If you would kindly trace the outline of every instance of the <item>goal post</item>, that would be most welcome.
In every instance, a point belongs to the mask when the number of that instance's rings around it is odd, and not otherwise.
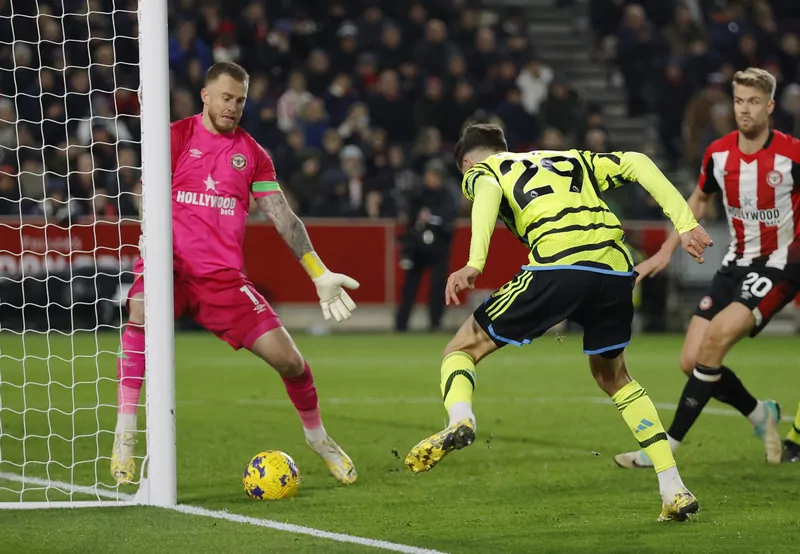
[[[169,125],[170,117],[168,52],[167,3],[162,0],[140,0],[140,46],[143,182],[154,184],[143,188],[143,224],[146,256],[145,281],[148,285],[145,294],[146,373],[147,415],[147,440],[149,456],[149,503],[161,506],[175,505],[177,501],[175,406],[174,333],[171,160]]]
[[[0,17],[0,82],[15,84],[0,97],[0,509],[140,505],[171,506],[177,503],[169,110],[169,77],[167,8],[165,0],[12,0]],[[133,278],[133,262],[138,254],[140,208],[147,261],[145,268],[145,386],[140,400],[135,455],[137,470],[134,484],[118,486],[109,471],[117,414],[117,357],[127,317],[125,299]]]

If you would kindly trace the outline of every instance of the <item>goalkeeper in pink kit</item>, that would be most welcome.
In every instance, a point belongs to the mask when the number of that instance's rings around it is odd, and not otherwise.
[[[246,99],[249,77],[245,70],[235,63],[221,62],[209,68],[202,93],[203,113],[171,124],[175,317],[185,313],[236,349],[247,348],[279,372],[301,420],[309,447],[323,459],[333,477],[342,484],[352,484],[358,477],[351,458],[326,434],[320,416],[317,394],[311,370],[271,307],[244,275],[242,247],[251,193],[315,284],[325,319],[347,320],[356,306],[342,287],[356,289],[359,285],[354,279],[328,270],[314,251],[304,225],[287,204],[277,182],[271,158],[248,133],[238,127]],[[137,409],[145,372],[144,287],[143,269],[146,256],[140,240],[141,256],[135,267],[136,278],[128,296],[129,321],[124,330],[118,364],[118,417],[110,470],[117,483],[131,483],[135,476],[134,450]]]

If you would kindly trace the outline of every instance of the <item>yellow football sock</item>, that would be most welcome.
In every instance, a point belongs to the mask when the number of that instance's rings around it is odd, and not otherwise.
[[[475,386],[476,376],[474,360],[466,353],[458,351],[447,355],[442,362],[441,369],[441,389],[445,408],[449,411],[450,407],[457,402],[464,402],[471,406],[473,393]]]
[[[800,405],[798,405],[798,410],[792,426],[787,436],[787,439],[797,444],[800,444]]]
[[[658,473],[676,466],[674,458],[667,439],[667,435],[661,423],[655,407],[645,391],[636,381],[632,381],[613,395],[612,399],[639,443],[653,463],[656,472]]]

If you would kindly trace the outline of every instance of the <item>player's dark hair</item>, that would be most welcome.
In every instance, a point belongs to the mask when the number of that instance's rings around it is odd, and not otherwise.
[[[226,61],[213,64],[206,72],[205,81],[205,86],[225,75],[230,77],[236,81],[245,84],[249,82],[249,75],[243,67],[233,62]]]
[[[474,124],[467,127],[463,132],[455,147],[455,156],[458,169],[461,170],[462,161],[465,155],[472,150],[481,149],[493,150],[499,152],[503,152],[508,150],[507,142],[503,130],[499,126],[492,124]]]

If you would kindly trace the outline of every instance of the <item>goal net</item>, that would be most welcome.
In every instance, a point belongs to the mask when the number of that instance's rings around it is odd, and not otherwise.
[[[140,232],[142,158],[143,108],[141,77],[146,68],[140,61],[140,17],[145,6],[155,15],[163,8],[163,39],[155,41],[166,51],[166,7],[159,7],[160,0],[12,0],[0,4],[0,221],[0,507],[72,506],[151,502],[148,485],[153,460],[151,392],[141,396],[135,460],[138,471],[132,484],[117,485],[109,470],[117,415],[117,355],[127,315],[125,301],[131,283]],[[160,86],[168,95],[168,81]],[[148,324],[147,350],[151,348]]]

